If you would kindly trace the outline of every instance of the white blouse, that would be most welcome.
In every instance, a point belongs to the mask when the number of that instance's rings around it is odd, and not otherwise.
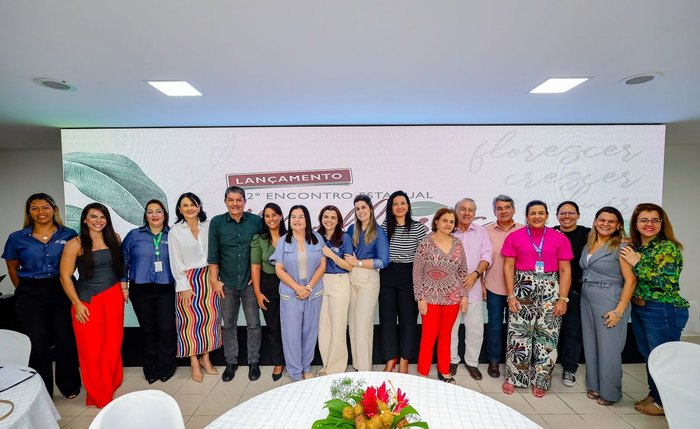
[[[172,274],[176,282],[176,292],[186,291],[191,289],[186,276],[186,271],[196,268],[201,268],[207,266],[208,244],[208,234],[209,222],[199,222],[199,236],[196,240],[185,222],[178,223],[172,226],[168,235],[169,242],[168,243],[169,257]]]

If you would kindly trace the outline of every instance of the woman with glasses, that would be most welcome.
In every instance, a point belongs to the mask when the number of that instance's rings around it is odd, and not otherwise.
[[[144,376],[150,385],[160,379],[163,383],[173,376],[177,365],[176,358],[175,302],[176,298],[174,280],[170,267],[168,247],[168,213],[162,201],[155,199],[147,202],[144,217],[144,225],[129,232],[121,245],[125,277],[122,281],[128,281],[131,301],[142,331],[144,352],[143,367]]]
[[[636,283],[632,268],[620,255],[620,251],[625,245],[626,238],[623,216],[615,207],[602,207],[596,214],[591,233],[579,259],[579,265],[582,269],[581,310],[582,331],[584,350],[586,361],[586,385],[588,398],[597,400],[598,404],[608,406],[622,399],[622,367],[621,354],[625,346],[627,335],[627,323],[631,309],[629,305]]]
[[[621,251],[622,258],[633,267],[633,271],[637,279],[637,285],[632,298],[632,326],[638,348],[647,362],[651,350],[664,343],[679,340],[689,316],[689,302],[680,295],[679,279],[683,265],[682,245],[675,237],[671,223],[665,211],[658,205],[651,203],[644,203],[636,206],[631,218],[630,238],[632,246],[628,246]],[[647,396],[635,404],[635,409],[640,413],[657,416],[664,414],[661,398],[647,367],[647,378],[650,391]]]

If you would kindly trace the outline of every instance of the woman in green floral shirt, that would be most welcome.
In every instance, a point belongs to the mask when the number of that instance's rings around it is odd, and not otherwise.
[[[630,236],[633,246],[628,246],[621,250],[621,256],[632,266],[638,282],[632,300],[632,326],[639,351],[647,361],[650,353],[654,348],[664,343],[679,340],[689,316],[688,308],[690,303],[679,294],[679,279],[683,264],[682,245],[674,236],[671,223],[666,213],[660,206],[650,203],[644,203],[637,206],[632,215]],[[662,402],[655,384],[647,368],[647,377],[650,390],[649,395],[635,404],[635,410],[650,415],[663,415]]]

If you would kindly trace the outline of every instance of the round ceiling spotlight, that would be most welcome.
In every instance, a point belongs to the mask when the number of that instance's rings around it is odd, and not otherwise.
[[[47,88],[64,91],[76,91],[78,87],[65,81],[48,78],[35,78],[33,81],[38,85]]]
[[[638,85],[646,83],[661,77],[663,75],[660,73],[646,73],[644,74],[636,75],[624,78],[619,82],[628,85]]]

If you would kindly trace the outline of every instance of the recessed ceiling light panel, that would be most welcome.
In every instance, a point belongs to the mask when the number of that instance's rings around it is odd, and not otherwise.
[[[589,78],[586,77],[582,78],[550,78],[530,91],[530,93],[537,94],[547,93],[551,94],[558,93],[562,93],[566,92],[588,80]]]
[[[148,85],[149,84],[164,94],[168,96],[202,96],[202,93],[200,92],[190,84],[186,81],[147,81]]]
[[[77,87],[65,81],[61,80],[54,79],[48,78],[35,78],[33,81],[38,85],[46,88],[64,91],[76,91]]]

